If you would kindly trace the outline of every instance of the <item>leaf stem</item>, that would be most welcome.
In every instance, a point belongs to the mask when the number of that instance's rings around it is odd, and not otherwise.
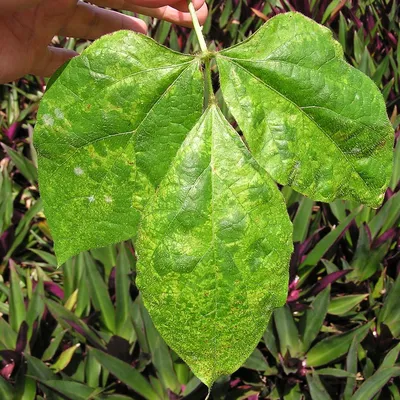
[[[197,16],[196,11],[191,0],[188,1],[188,6],[190,14],[192,18],[194,29],[199,42],[200,47],[203,53],[207,53],[208,51],[206,43],[204,37],[202,33],[202,29],[199,23]]]

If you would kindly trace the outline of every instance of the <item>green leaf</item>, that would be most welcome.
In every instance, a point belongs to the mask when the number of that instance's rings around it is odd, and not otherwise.
[[[307,255],[305,259],[301,264],[300,269],[304,268],[306,266],[316,266],[321,259],[332,246],[348,228],[353,219],[358,215],[361,210],[361,207],[354,210],[336,227],[332,227],[332,230],[318,242],[315,246]]]
[[[300,320],[300,330],[302,346],[303,352],[308,350],[320,331],[326,316],[329,304],[330,298],[330,286],[329,286],[318,294],[310,305],[309,309],[306,310]]]
[[[400,326],[399,322],[400,314],[400,275],[399,275],[391,288],[384,301],[384,303],[378,317],[378,326],[382,323],[388,326],[393,336],[396,337],[400,336]]]
[[[346,359],[346,368],[347,372],[355,375],[357,372],[357,365],[358,355],[357,350],[359,346],[359,342],[358,337],[354,336],[349,349]],[[354,391],[356,384],[356,377],[348,377],[346,381],[345,387],[343,391],[343,399],[348,400],[350,399]]]
[[[317,372],[320,375],[326,375],[328,376],[348,378],[348,377],[352,378],[356,378],[356,375],[344,370],[337,368],[324,368],[317,370]]]
[[[302,198],[297,212],[293,222],[293,242],[302,242],[306,239],[312,213],[312,209],[314,202],[310,199],[306,197]]]
[[[129,250],[122,244],[120,248],[119,254],[117,259],[115,283],[116,287],[116,311],[115,315],[116,333],[120,336],[128,340],[129,340],[129,335],[133,328],[132,324],[128,324],[129,331],[125,328],[129,319],[130,294],[129,294],[131,266],[135,264],[132,255],[129,254]]]
[[[381,390],[392,377],[400,376],[400,367],[391,367],[387,368],[380,369],[363,383],[361,386],[351,398],[351,400],[372,400],[377,393]]]
[[[148,207],[141,226],[137,247],[138,263],[137,283],[143,295],[144,302],[157,328],[166,341],[188,364],[199,378],[209,386],[221,375],[232,373],[249,357],[265,329],[273,308],[282,305],[286,301],[288,264],[292,246],[292,231],[282,196],[269,177],[252,158],[238,135],[225,120],[218,108],[211,106],[190,133],[179,150],[154,199]]]
[[[280,353],[284,356],[289,352],[290,356],[295,357],[299,355],[300,346],[299,335],[292,313],[288,305],[279,308],[274,311],[274,318],[275,324],[279,339],[280,347]]]
[[[246,368],[260,371],[264,371],[268,369],[270,367],[269,366],[265,358],[261,352],[257,347],[252,353],[248,359],[246,361],[243,366]]]
[[[41,195],[44,200],[44,209],[55,243],[55,249],[59,264],[81,251],[121,241],[135,236],[140,213],[157,186],[186,135],[201,115],[203,99],[203,85],[198,58],[177,53],[159,45],[148,37],[128,31],[120,31],[97,40],[79,56],[71,60],[48,90],[41,104],[34,136],[38,157]]]
[[[307,366],[316,367],[324,365],[344,355],[348,351],[354,337],[357,337],[358,341],[361,342],[367,334],[374,321],[372,321],[358,328],[339,335],[331,336],[317,343],[307,354]]]
[[[147,311],[143,305],[143,301],[140,301],[140,311],[142,316],[150,353],[151,353],[151,359],[153,364],[157,370],[159,377],[165,388],[177,393],[180,391],[180,384],[176,375],[173,364],[170,350],[168,348],[164,340],[156,329]]]
[[[14,391],[12,386],[2,377],[0,375],[0,397],[3,399],[12,399]]]
[[[95,398],[97,393],[102,390],[91,388],[81,383],[76,382],[72,381],[52,380],[46,381],[40,381],[44,386],[65,397],[72,400],[85,400]]]
[[[331,398],[326,390],[319,377],[317,372],[312,373],[314,374],[307,374],[306,379],[307,377],[307,382],[309,386],[312,400],[331,400]]]
[[[116,358],[96,349],[91,349],[90,351],[99,362],[105,368],[113,375],[140,395],[149,400],[159,400],[158,395],[154,391],[150,384],[140,373],[140,372],[133,368],[128,364]]]
[[[332,299],[329,305],[328,312],[330,314],[337,315],[341,315],[346,313],[351,310],[368,297],[368,294],[362,294],[360,295],[352,295],[337,297]]]
[[[71,361],[74,354],[76,350],[80,347],[80,343],[77,343],[77,344],[70,347],[62,352],[57,360],[51,367],[51,369],[55,371],[57,373],[65,369]]]
[[[2,146],[23,176],[30,181],[31,184],[35,185],[37,178],[37,170],[30,160],[17,151],[16,151],[2,143]]]
[[[395,347],[391,349],[385,357],[379,368],[380,369],[381,369],[394,366],[399,355],[400,349],[400,343],[395,346]]]
[[[105,326],[111,333],[115,333],[115,310],[108,293],[108,288],[93,259],[89,255],[88,253],[85,253],[86,269],[87,276],[89,281],[90,293],[93,304],[95,309],[100,312],[100,316]]]
[[[24,302],[24,298],[22,289],[20,285],[20,279],[16,269],[15,263],[10,260],[9,262],[10,276],[10,280],[11,286],[9,302],[10,308],[10,324],[14,331],[18,332],[21,324],[26,318],[26,311]]]
[[[222,51],[217,56],[222,91],[227,105],[243,131],[253,155],[278,183],[289,185],[313,199],[327,202],[339,198],[354,200],[375,207],[380,205],[391,177],[393,145],[393,130],[387,116],[383,98],[375,84],[368,77],[345,62],[340,44],[332,39],[331,31],[298,13],[285,13],[272,18],[256,33],[243,43]]]

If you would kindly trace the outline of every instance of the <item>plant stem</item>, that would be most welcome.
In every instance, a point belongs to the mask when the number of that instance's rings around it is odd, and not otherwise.
[[[208,51],[206,43],[204,37],[202,33],[202,29],[199,23],[197,16],[196,11],[191,0],[189,0],[188,3],[189,12],[190,12],[192,19],[195,32],[199,42],[200,47],[203,53],[207,53]]]

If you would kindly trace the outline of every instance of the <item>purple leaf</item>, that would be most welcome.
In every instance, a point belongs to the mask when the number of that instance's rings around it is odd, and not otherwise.
[[[25,320],[20,324],[20,328],[18,334],[15,351],[18,353],[22,353],[25,349],[27,344],[27,341],[28,325]]]
[[[12,141],[14,140],[17,133],[18,132],[19,124],[18,122],[14,122],[8,129],[5,129],[5,134],[10,141]]]
[[[385,232],[373,241],[371,248],[375,249],[382,245],[384,243],[390,240],[391,241],[397,236],[398,232],[398,228],[391,228]]]
[[[330,284],[331,284],[344,276],[351,271],[351,269],[347,269],[347,270],[336,271],[324,277],[319,281],[317,282],[311,292],[312,296],[317,294],[323,290]]]
[[[54,282],[46,281],[44,283],[44,288],[49,292],[55,296],[61,299],[65,298],[64,297],[64,292],[62,288],[55,283]]]

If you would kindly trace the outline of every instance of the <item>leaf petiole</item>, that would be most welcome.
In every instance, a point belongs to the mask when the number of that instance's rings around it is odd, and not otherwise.
[[[202,29],[198,20],[195,8],[194,7],[192,1],[189,0],[188,3],[189,12],[190,12],[192,19],[195,32],[199,42],[200,47],[203,53],[207,53],[208,51],[206,43],[204,37],[202,33]]]

